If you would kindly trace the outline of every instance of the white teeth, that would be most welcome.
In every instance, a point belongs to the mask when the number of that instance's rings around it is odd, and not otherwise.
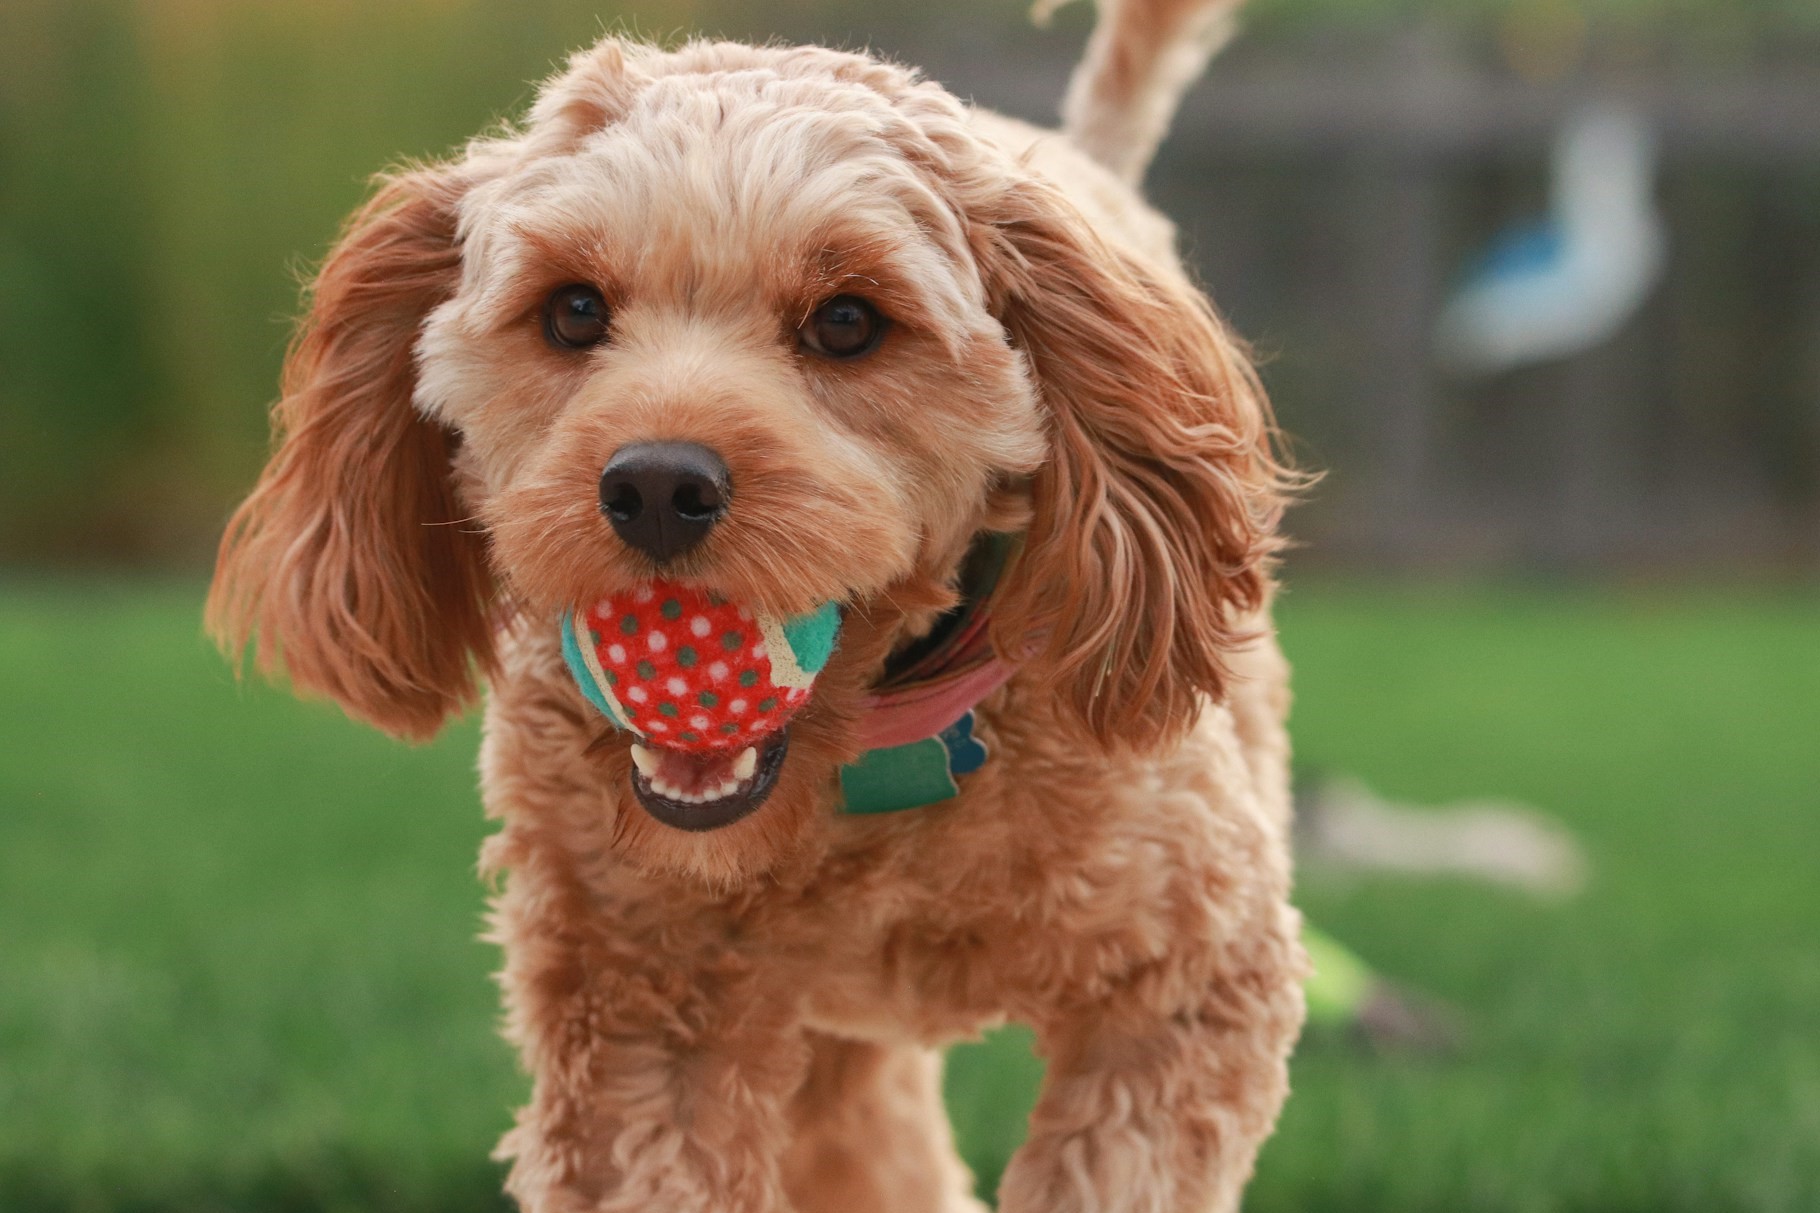
[[[685,792],[680,785],[671,783],[660,774],[663,764],[662,755],[654,749],[634,742],[630,747],[631,760],[654,794],[682,804],[702,804],[719,800],[735,794],[757,773],[758,755],[755,747],[747,747],[732,761],[729,775],[716,784],[704,786],[698,792]]]

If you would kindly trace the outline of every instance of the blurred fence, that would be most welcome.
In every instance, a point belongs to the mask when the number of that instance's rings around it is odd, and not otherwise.
[[[1341,46],[1235,47],[1191,99],[1149,182],[1153,198],[1182,225],[1185,246],[1219,304],[1258,344],[1281,419],[1306,461],[1330,475],[1292,522],[1309,559],[1350,564],[1596,571],[1820,569],[1820,53],[1754,56],[1727,64],[1616,64],[1545,84],[1523,81],[1479,48],[1419,28],[1392,39]],[[1662,138],[1660,202],[1671,232],[1667,278],[1614,341],[1583,355],[1471,384],[1445,376],[1430,355],[1438,311],[1462,269],[1502,224],[1546,208],[1547,148],[1565,120],[1593,98],[1619,98],[1643,111]],[[944,75],[1011,109],[1042,116],[1064,66],[1027,66],[1024,76],[956,54]]]
[[[1621,71],[1550,88],[1522,84],[1417,36],[1368,58],[1230,66],[1193,105],[1157,190],[1184,218],[1207,279],[1248,329],[1282,352],[1274,378],[1287,421],[1336,472],[1308,519],[1312,541],[1340,556],[1425,564],[1462,562],[1564,567],[1787,564],[1820,568],[1820,61],[1713,76],[1711,69],[1638,80]],[[1575,358],[1472,386],[1447,380],[1429,355],[1438,305],[1466,259],[1512,211],[1541,206],[1545,147],[1576,105],[1596,95],[1620,95],[1649,114],[1663,141],[1660,201],[1670,232],[1668,276],[1641,314],[1610,344]]]
[[[1646,54],[1594,48],[1581,66],[1537,83],[1500,62],[1494,41],[1420,25],[1241,39],[1192,98],[1150,182],[1218,301],[1269,360],[1265,375],[1304,460],[1330,476],[1291,524],[1313,559],[1344,564],[1589,570],[1655,568],[1820,570],[1820,42],[1761,40],[1711,53],[1660,27]],[[435,151],[525,99],[525,83],[598,27],[578,9],[414,3],[372,18],[360,6],[77,5],[21,0],[58,42],[48,54],[12,41],[0,171],[0,425],[2,560],[79,554],[196,559],[256,462],[291,290],[284,265],[312,259],[368,172],[397,155]],[[1437,309],[1463,267],[1503,223],[1545,206],[1545,150],[1562,121],[1586,97],[1618,95],[1644,108],[1663,136],[1662,204],[1671,229],[1668,278],[1615,342],[1578,358],[1472,385],[1448,380],[1428,356]],[[789,25],[787,5],[720,28],[877,46],[988,105],[1047,121],[1078,48],[1085,5],[1048,37],[997,19],[884,13],[867,28],[832,29],[825,6]]]

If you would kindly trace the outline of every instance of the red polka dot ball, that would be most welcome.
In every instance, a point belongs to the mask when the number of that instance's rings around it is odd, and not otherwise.
[[[660,747],[689,751],[710,751],[745,747],[783,727],[810,698],[815,677],[824,668],[838,638],[841,614],[833,602],[794,618],[774,619],[708,591],[658,580],[629,592],[603,598],[563,616],[563,654],[584,695],[617,725]]]

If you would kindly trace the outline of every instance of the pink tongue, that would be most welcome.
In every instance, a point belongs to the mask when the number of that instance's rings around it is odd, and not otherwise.
[[[655,750],[660,759],[654,782],[661,782],[688,794],[701,794],[717,790],[726,782],[734,781],[733,766],[739,750],[690,752],[660,749]]]

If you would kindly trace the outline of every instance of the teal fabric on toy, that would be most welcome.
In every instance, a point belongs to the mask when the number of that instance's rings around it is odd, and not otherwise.
[[[830,602],[812,612],[783,621],[781,627],[798,664],[806,673],[817,674],[825,667],[834,650],[843,620],[838,604]]]
[[[624,729],[626,724],[618,717],[609,701],[605,698],[596,680],[589,669],[576,636],[572,613],[565,611],[561,623],[561,640],[563,657],[579,688],[590,703],[605,715],[617,727]]]

